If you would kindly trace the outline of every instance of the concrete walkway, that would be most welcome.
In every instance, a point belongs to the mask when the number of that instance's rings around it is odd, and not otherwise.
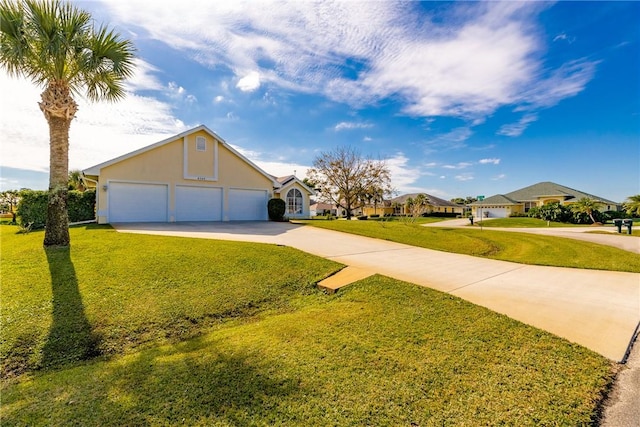
[[[589,348],[615,361],[622,361],[640,317],[640,274],[524,265],[442,252],[312,227],[285,223],[261,222],[227,222],[223,223],[155,223],[114,225],[119,232],[126,232],[269,243],[289,246],[354,267],[362,271],[377,273],[398,279],[444,291],[560,336]]]

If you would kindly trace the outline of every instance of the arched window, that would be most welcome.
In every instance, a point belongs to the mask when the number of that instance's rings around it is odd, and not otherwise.
[[[303,213],[303,200],[302,193],[298,189],[294,188],[287,192],[286,198],[287,208],[286,213],[290,215],[301,214]]]

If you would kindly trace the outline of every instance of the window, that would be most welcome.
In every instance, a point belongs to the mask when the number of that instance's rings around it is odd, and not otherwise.
[[[199,151],[206,151],[206,141],[204,137],[200,136],[196,137],[196,150]]]
[[[303,214],[303,199],[302,194],[299,190],[294,188],[288,191],[286,197],[287,209],[286,213],[292,215],[299,214]]]

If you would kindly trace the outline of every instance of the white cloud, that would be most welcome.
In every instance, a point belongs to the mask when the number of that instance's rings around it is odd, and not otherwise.
[[[535,122],[539,117],[535,114],[525,114],[519,121],[515,123],[503,125],[498,131],[497,134],[502,135],[513,137],[520,136],[528,126],[530,123]]]
[[[474,177],[472,173],[461,173],[463,174],[456,175],[455,178],[458,181],[463,181],[461,182],[469,181],[474,179]]]
[[[91,103],[82,98],[76,98],[79,108],[70,130],[69,167],[73,169],[83,169],[158,141],[189,128],[185,124],[173,116],[170,106],[153,98],[130,94],[124,100],[114,103]],[[0,132],[3,136],[1,166],[40,171],[47,171],[49,167],[49,136],[47,122],[36,104],[40,99],[41,90],[26,80],[9,78],[6,74],[0,72],[0,93],[2,93],[2,114],[0,118]],[[12,108],[7,107],[10,99]]]
[[[224,101],[225,100],[224,96],[219,95],[213,98],[215,99],[213,100],[215,103],[219,103]]]
[[[466,162],[460,162],[454,165],[449,164],[441,166],[445,169],[452,169],[457,170],[466,168],[472,165],[472,163]]]
[[[487,158],[479,160],[478,164],[492,164],[497,165],[500,163],[501,159],[497,158]]]
[[[334,130],[337,131],[346,130],[361,129],[365,129],[373,127],[373,124],[369,123],[361,122],[340,122],[334,126]]]
[[[253,71],[248,74],[239,80],[236,86],[239,89],[244,92],[250,92],[254,91],[260,87],[260,73]]]
[[[558,70],[544,70],[542,61],[545,45],[535,21],[539,12],[549,6],[541,2],[462,2],[426,13],[419,3],[387,2],[347,2],[264,2],[258,7],[251,1],[218,2],[214,8],[192,2],[138,1],[104,3],[122,23],[141,27],[149,36],[188,53],[196,60],[209,67],[226,66],[236,74],[240,91],[254,91],[263,83],[270,83],[289,90],[321,94],[331,99],[357,106],[393,97],[402,101],[407,114],[418,116],[459,116],[477,124],[500,107],[507,105],[545,107],[580,92],[591,77],[594,63],[586,60],[570,63]],[[175,25],[175,16],[180,16],[181,25]],[[422,16],[416,18],[418,7]],[[147,13],[152,5],[154,13]]]
[[[415,187],[411,186],[421,177],[421,172],[419,168],[409,166],[409,159],[402,153],[400,152],[392,157],[385,160],[385,162],[390,172],[392,185],[395,189],[401,192],[411,192]]]
[[[373,140],[371,137],[367,136],[365,136],[364,138],[363,136],[363,141],[365,142],[369,142]]]
[[[496,176],[490,179],[494,180],[501,180],[507,177],[506,176],[505,174],[500,174]]]

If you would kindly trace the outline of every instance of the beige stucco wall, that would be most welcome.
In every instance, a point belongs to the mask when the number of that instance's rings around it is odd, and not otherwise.
[[[155,183],[168,184],[169,190],[169,221],[175,221],[175,185],[193,185],[223,188],[223,219],[225,219],[228,203],[228,190],[232,188],[257,189],[267,190],[270,198],[273,191],[273,182],[211,136],[208,132],[199,131],[121,161],[101,169],[97,185],[97,218],[99,223],[108,223],[108,187],[111,182]],[[196,136],[205,136],[207,150],[203,152],[196,150]]]

